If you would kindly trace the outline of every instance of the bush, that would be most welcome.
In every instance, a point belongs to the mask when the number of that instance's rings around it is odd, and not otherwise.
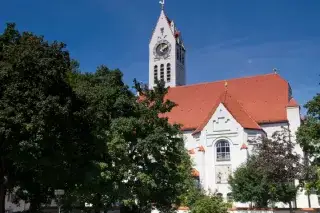
[[[219,196],[213,195],[209,195],[207,196],[203,196],[195,202],[195,203],[191,209],[191,213],[227,213],[228,208],[232,207],[230,206],[232,205],[228,203],[223,201],[223,199]]]

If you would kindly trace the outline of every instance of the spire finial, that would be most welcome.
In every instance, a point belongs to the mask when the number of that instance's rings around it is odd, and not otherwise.
[[[278,69],[277,68],[273,68],[273,71],[276,75],[278,71]]]
[[[165,0],[160,0],[159,2],[161,6],[161,10],[165,10],[164,9]]]

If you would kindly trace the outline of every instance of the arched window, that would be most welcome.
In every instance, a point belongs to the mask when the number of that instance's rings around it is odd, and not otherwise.
[[[229,142],[225,140],[221,140],[216,143],[216,160],[219,161],[229,161],[230,159],[230,149]]]
[[[228,202],[232,202],[233,200],[232,193],[230,192],[228,193],[227,194],[227,200]]]
[[[158,67],[156,64],[154,67],[154,81],[155,83],[158,78]]]
[[[167,63],[167,76],[166,76],[167,78],[167,82],[170,82],[171,80],[171,64],[169,63]]]
[[[160,79],[163,80],[164,80],[164,64],[161,64],[160,67]]]

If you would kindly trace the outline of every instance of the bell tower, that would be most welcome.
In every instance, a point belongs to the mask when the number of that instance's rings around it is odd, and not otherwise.
[[[154,87],[156,79],[160,80],[164,80],[167,86],[173,87],[178,86],[185,85],[186,79],[185,65],[186,51],[183,42],[181,34],[176,27],[174,21],[169,19],[166,15],[164,9],[164,0],[160,0],[161,8],[161,12],[157,23],[152,35],[149,45],[149,88],[151,89]]]

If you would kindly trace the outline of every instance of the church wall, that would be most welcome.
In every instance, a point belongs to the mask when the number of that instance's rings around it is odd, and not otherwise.
[[[226,198],[228,193],[231,191],[227,182],[228,181],[228,177],[240,164],[246,160],[246,155],[245,150],[239,150],[246,136],[244,133],[244,129],[241,126],[224,106],[223,104],[220,104],[203,130],[205,136],[205,143],[208,151],[206,154],[206,162],[208,165],[207,175],[206,179],[208,183],[208,187],[213,192],[221,193],[224,198]],[[230,147],[230,156],[229,160],[218,160],[219,156],[217,145],[222,141],[227,141]]]
[[[289,128],[292,134],[291,135],[291,141],[296,142],[296,132],[300,125],[301,125],[300,108],[301,107],[287,107],[287,116],[289,123]],[[308,197],[305,192],[304,189],[301,193],[300,191],[297,197],[297,207],[299,208],[308,207],[309,202],[308,198],[309,200],[310,198],[310,207],[313,208],[318,208],[320,207],[318,199],[318,197],[316,194],[312,194]],[[296,152],[302,156],[304,156],[304,154],[300,146],[296,143],[295,150]]]
[[[246,160],[247,155],[245,150],[240,150],[242,143],[246,140],[247,134],[245,134],[244,130],[223,105],[224,104],[220,104],[217,109],[201,132],[196,135],[192,135],[192,132],[184,132],[186,147],[189,150],[198,147],[201,145],[205,148],[205,153],[196,151],[194,155],[191,156],[195,163],[195,167],[200,173],[200,181],[204,189],[213,193],[221,193],[226,200],[228,192],[231,192],[227,183],[227,178],[240,164]],[[229,146],[230,153],[217,153],[217,144],[225,140]]]
[[[253,140],[264,135],[271,137],[274,132],[280,130],[282,126],[289,127],[293,135],[292,139],[295,143],[295,132],[300,124],[300,117],[299,110],[293,109],[288,109],[288,122],[265,124],[261,125],[264,131],[243,129],[240,124],[239,124],[222,104],[220,104],[217,109],[201,132],[195,135],[192,135],[192,131],[185,131],[184,133],[185,145],[188,150],[194,149],[196,154],[190,155],[195,165],[193,166],[200,172],[200,182],[202,186],[206,191],[214,193],[221,193],[225,200],[227,198],[227,194],[231,191],[227,183],[226,176],[222,175],[222,181],[218,176],[219,171],[225,174],[229,172],[228,169],[235,171],[242,163],[246,161],[247,157],[252,151],[252,147],[248,141],[249,140]],[[230,146],[230,161],[217,161],[217,141],[225,140],[229,142]],[[297,208],[304,208],[308,207],[308,198],[303,192],[299,192],[296,202],[297,202]],[[310,195],[311,208],[315,208],[319,207],[317,195]],[[248,207],[248,204],[242,203],[234,203],[235,206],[240,207]],[[280,208],[286,208],[289,206],[278,202],[276,205]],[[206,149],[204,153],[197,150],[198,146],[202,146]],[[247,144],[248,150],[240,150],[243,143]],[[301,153],[301,149],[298,144],[295,149],[297,153]]]
[[[282,126],[287,128],[288,127],[288,123],[286,122],[282,122],[280,123],[276,123],[264,124],[260,124],[260,125],[266,133],[269,138],[271,138],[273,133],[277,131],[281,131],[281,128]]]

